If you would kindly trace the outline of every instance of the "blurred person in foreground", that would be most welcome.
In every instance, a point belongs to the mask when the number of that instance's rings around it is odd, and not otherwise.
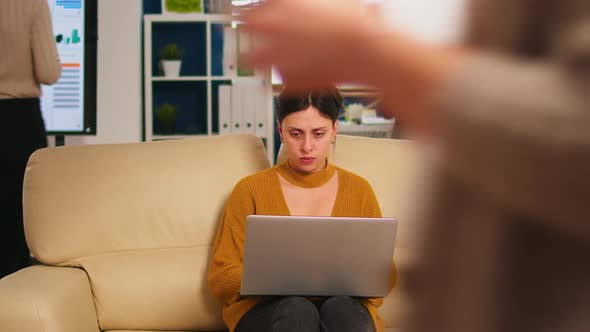
[[[419,42],[390,29],[366,12],[358,0],[269,0],[245,14],[246,27],[265,42],[249,55],[250,64],[262,66],[275,65],[288,86],[321,86],[336,82],[356,82],[374,86],[384,93],[389,115],[401,120],[417,137],[438,147],[433,185],[416,265],[401,275],[401,285],[410,296],[410,311],[404,331],[472,332],[493,331],[509,332],[540,331],[578,332],[590,330],[590,132],[590,0],[474,0],[469,3],[468,33],[465,43],[458,47],[437,47]]]

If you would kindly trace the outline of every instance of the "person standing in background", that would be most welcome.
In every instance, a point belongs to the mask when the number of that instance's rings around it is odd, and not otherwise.
[[[469,0],[469,20],[466,44],[455,47],[435,47],[388,28],[368,15],[357,0],[267,0],[244,15],[245,26],[265,41],[249,55],[249,64],[263,66],[275,65],[286,84],[303,88],[343,82],[368,84],[382,91],[391,116],[401,119],[416,137],[438,148],[434,165],[433,194],[423,208],[427,215],[415,265],[407,270],[400,269],[400,286],[408,295],[410,312],[403,330],[409,332],[578,332],[590,330],[590,207],[590,194],[590,0]]]
[[[30,255],[24,235],[22,199],[23,180],[26,164],[31,154],[36,150],[47,146],[46,132],[40,109],[41,84],[54,84],[61,76],[61,66],[53,33],[50,11],[47,0],[0,0],[0,153],[3,170],[0,174],[0,189],[4,198],[0,202],[0,278],[30,265]]]

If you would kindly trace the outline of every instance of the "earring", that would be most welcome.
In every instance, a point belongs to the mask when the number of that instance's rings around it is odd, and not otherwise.
[[[283,144],[286,142],[284,140],[281,136],[280,142]]]
[[[331,141],[332,144],[335,144],[336,140],[336,137],[333,137]]]

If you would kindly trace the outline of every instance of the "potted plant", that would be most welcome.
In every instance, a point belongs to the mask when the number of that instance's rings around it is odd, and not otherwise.
[[[173,13],[177,14],[188,13],[202,13],[203,11],[202,0],[162,0],[162,13],[165,14]]]
[[[176,118],[177,107],[169,103],[164,103],[158,107],[155,111],[155,118],[157,121],[159,130],[158,131],[163,134],[172,134],[175,132]]]
[[[176,44],[172,43],[171,44],[167,44],[161,49],[160,53],[160,57],[162,68],[166,77],[178,77],[180,74],[181,63],[184,51],[184,50]]]

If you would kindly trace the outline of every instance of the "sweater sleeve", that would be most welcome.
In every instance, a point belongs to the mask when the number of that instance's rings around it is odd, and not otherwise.
[[[590,86],[590,13],[579,13],[579,18],[562,25],[550,42],[547,56],[538,60],[503,56],[491,53],[472,55],[449,80],[435,97],[437,132],[444,157],[443,164],[448,174],[514,212],[548,224],[557,229],[590,238],[590,204],[586,201],[590,194]]]
[[[232,192],[224,210],[223,218],[215,239],[212,252],[213,252],[208,272],[208,283],[210,291],[225,305],[229,305],[236,302],[241,299],[240,294],[241,285],[243,248],[245,236],[245,220],[248,215],[254,214],[254,206],[250,190],[242,179],[236,186]]]
[[[47,0],[38,1],[33,21],[31,41],[35,75],[38,82],[42,84],[53,84],[58,80],[61,74],[61,66],[54,37],[52,23]]]

